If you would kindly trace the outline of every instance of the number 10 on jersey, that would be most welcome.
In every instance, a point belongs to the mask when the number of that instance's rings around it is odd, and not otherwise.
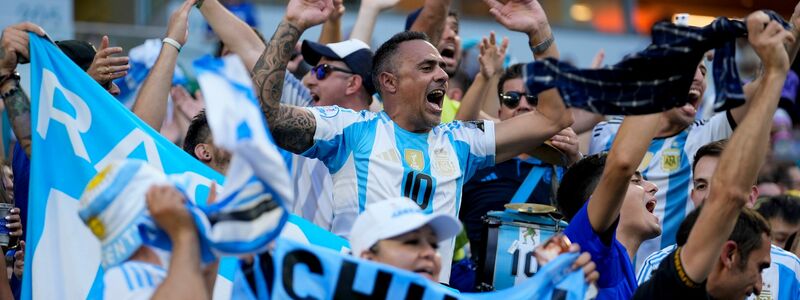
[[[403,196],[413,200],[420,206],[422,210],[427,210],[435,192],[435,187],[436,183],[434,178],[427,174],[416,172],[418,171],[408,171],[404,176],[402,185],[403,187]]]

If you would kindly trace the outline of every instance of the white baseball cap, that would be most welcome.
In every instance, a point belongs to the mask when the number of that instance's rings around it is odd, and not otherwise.
[[[403,197],[384,200],[367,206],[364,212],[357,217],[350,232],[350,239],[351,251],[354,256],[358,256],[381,240],[395,237],[422,227],[429,224],[437,236],[437,243],[454,237],[461,231],[462,225],[455,217],[441,213],[425,214],[413,200]]]

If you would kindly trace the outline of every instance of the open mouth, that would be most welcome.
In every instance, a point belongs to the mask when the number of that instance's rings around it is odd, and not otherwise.
[[[317,94],[311,93],[311,98],[314,103],[316,103],[320,101],[320,97]]]
[[[657,201],[656,199],[652,199],[646,203],[646,208],[648,212],[653,213],[657,203]]]
[[[414,272],[421,275],[431,279],[433,280],[433,269],[431,268],[427,268],[421,268],[414,270]]]
[[[429,104],[433,105],[435,110],[441,110],[445,94],[445,91],[442,89],[436,89],[431,91],[427,94],[426,98]]]
[[[440,55],[445,58],[447,58],[454,59],[455,55],[455,51],[454,47],[450,46],[446,46],[440,53]]]

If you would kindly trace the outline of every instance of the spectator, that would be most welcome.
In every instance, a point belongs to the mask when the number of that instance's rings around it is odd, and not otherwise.
[[[800,261],[794,255],[775,246],[771,246],[769,251],[771,262],[768,268],[761,273],[762,289],[765,294],[770,295],[775,299],[796,299],[796,294],[781,292],[800,286]],[[727,144],[727,140],[723,140],[706,144],[698,150],[694,158],[693,173],[693,188],[691,192],[692,201],[696,207],[700,207],[710,192],[710,184],[721,155]],[[677,244],[657,251],[645,259],[637,275],[637,282],[641,285],[649,279],[664,259],[677,249]],[[742,275],[734,271],[741,271],[745,269],[732,269],[726,268],[722,265],[716,267],[720,272],[713,276],[709,275],[708,286],[723,286],[729,282],[737,282],[735,278]],[[759,195],[758,189],[752,185],[746,206],[751,209]],[[684,224],[678,234],[679,243],[685,241],[690,229]],[[733,235],[728,239],[739,244],[746,242],[747,236],[739,234]],[[736,226],[742,227],[742,231],[748,229],[743,227],[753,223],[742,223],[744,219],[740,218]],[[689,217],[696,218],[698,212],[692,212]],[[771,235],[774,239],[776,232],[772,231]]]
[[[460,223],[453,216],[441,213],[425,214],[413,200],[406,198],[392,198],[377,203],[367,208],[354,222],[351,234],[351,250],[354,256],[390,265],[419,274],[433,281],[437,280],[442,264],[441,257],[437,252],[437,244],[457,235],[461,229]],[[574,264],[574,269],[582,268],[588,282],[593,282],[597,280],[599,274],[595,271],[596,266],[591,260],[589,254],[583,253]],[[580,247],[576,245],[570,248],[571,252],[578,251]],[[542,264],[547,263],[543,259]]]
[[[756,179],[758,169],[764,161],[767,150],[771,118],[777,106],[781,89],[789,67],[789,59],[783,44],[794,40],[793,36],[760,10],[747,17],[748,39],[764,64],[763,82],[752,98],[751,108],[723,152],[710,185],[711,189],[703,204],[704,209],[697,213],[697,220],[687,236],[685,243],[669,255],[670,259],[665,259],[652,277],[637,290],[634,299],[671,299],[677,297],[705,298],[730,293],[735,297],[744,297],[751,293],[759,293],[761,284],[760,271],[769,267],[769,227],[760,217],[741,209],[747,204],[752,185]],[[727,289],[705,284],[712,274],[719,274],[722,268],[736,268],[740,271],[742,263],[746,263],[745,274],[755,274],[755,276],[740,276],[741,284],[737,283],[737,289]],[[752,229],[745,232],[734,231],[740,214],[750,221]],[[732,231],[756,242],[745,244],[727,240]],[[746,257],[749,249],[756,250]]]
[[[771,231],[772,244],[780,248],[785,248],[788,237],[800,231],[800,198],[789,196],[774,196],[759,200],[755,207],[756,209],[769,223]]]
[[[323,22],[332,8],[322,1],[313,3],[318,7],[311,10],[306,2],[292,1],[287,8],[287,13],[253,72],[260,100],[276,144],[286,150],[322,160],[332,173],[335,199],[349,199],[339,204],[348,212],[340,214],[346,224],[352,224],[358,213],[377,199],[405,196],[412,198],[427,212],[444,212],[455,216],[458,208],[461,185],[476,169],[509,159],[541,143],[568,125],[571,121],[555,89],[540,95],[539,114],[520,115],[500,124],[496,131],[493,122],[455,123],[440,126],[441,106],[448,77],[442,68],[444,62],[424,34],[409,32],[399,33],[381,46],[375,55],[372,76],[386,108],[382,113],[354,112],[333,107],[299,108],[279,104],[283,77],[274,77],[283,72],[290,55],[281,51],[282,45],[293,44],[306,28]],[[453,245],[449,242],[441,245],[443,261],[451,261]],[[447,281],[449,274],[449,264],[445,264],[440,280]],[[537,24],[530,9],[522,21]],[[402,176],[387,176],[401,172]]]

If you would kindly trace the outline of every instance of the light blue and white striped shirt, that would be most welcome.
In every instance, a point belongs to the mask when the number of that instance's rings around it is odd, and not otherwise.
[[[391,120],[385,112],[375,113],[366,111],[358,112],[334,106],[307,108],[315,117],[316,127],[313,146],[301,155],[319,159],[327,166],[332,176],[334,195],[334,211],[333,228],[351,228],[355,219],[369,204],[393,197],[404,196],[416,201],[426,213],[439,212],[457,216],[460,204],[463,184],[479,169],[495,165],[495,124],[489,121],[463,122],[457,121],[435,127],[427,133],[415,133],[404,130]],[[453,238],[439,244],[443,262],[451,262],[453,251]],[[446,283],[450,272],[449,263],[444,263],[440,279]]]
[[[756,300],[767,300],[771,299],[782,300],[796,300],[800,299],[800,259],[793,254],[778,247],[771,245],[770,253],[771,257],[771,262],[770,267],[764,270],[761,275],[763,284],[761,294],[757,296],[752,295],[747,299]],[[677,245],[672,245],[648,256],[637,273],[637,281],[640,286],[650,278],[665,257],[676,250]]]
[[[153,294],[166,277],[167,273],[165,269],[159,266],[139,261],[127,261],[105,271],[103,280],[104,286],[104,299],[124,300],[145,299],[150,299]]]

